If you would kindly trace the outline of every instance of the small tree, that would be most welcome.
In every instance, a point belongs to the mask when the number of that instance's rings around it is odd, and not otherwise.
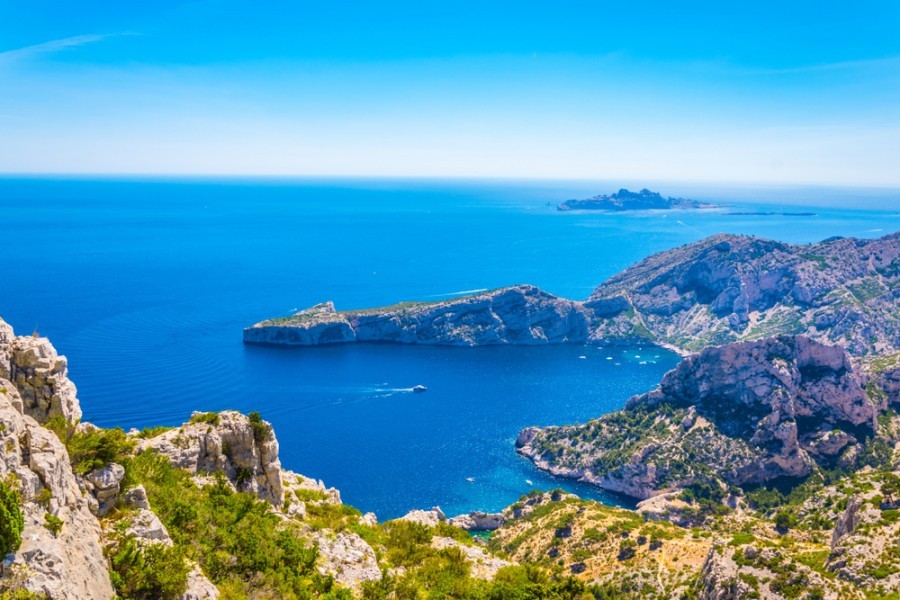
[[[790,529],[793,524],[794,520],[793,516],[790,512],[782,510],[777,513],[774,520],[776,529],[781,532],[784,532]]]

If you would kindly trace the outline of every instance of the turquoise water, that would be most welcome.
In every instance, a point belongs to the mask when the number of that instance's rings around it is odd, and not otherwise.
[[[340,488],[346,501],[388,519],[415,507],[441,506],[450,514],[476,509],[499,510],[533,487],[562,487],[612,503],[621,499],[542,475],[512,451],[515,434],[524,426],[582,421],[621,407],[629,396],[650,389],[678,358],[652,348],[616,350],[576,347],[470,349],[368,345],[306,349],[246,347],[241,343],[241,327],[329,299],[340,308],[359,308],[410,299],[443,298],[466,291],[527,282],[568,298],[585,298],[599,282],[649,254],[720,232],[749,233],[792,242],[811,242],[835,235],[873,237],[900,228],[900,193],[866,190],[658,187],[667,194],[740,202],[734,210],[812,210],[816,217],[736,216],[717,211],[628,214],[558,213],[556,202],[618,189],[620,183],[373,180],[226,180],[30,179],[0,178],[3,242],[0,314],[23,335],[37,329],[70,358],[70,375],[78,386],[86,419],[104,426],[140,427],[184,422],[192,410],[258,410],[277,427],[283,465]],[[427,394],[412,394],[407,390],[418,383],[429,387]]]

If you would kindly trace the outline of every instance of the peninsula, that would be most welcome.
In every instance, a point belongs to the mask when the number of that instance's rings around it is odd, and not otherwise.
[[[472,346],[506,344],[590,343],[600,345],[653,343],[687,355],[709,346],[785,334],[803,334],[821,342],[840,346],[856,357],[900,351],[900,315],[896,309],[900,293],[900,234],[896,233],[875,239],[834,238],[810,245],[794,245],[747,236],[721,234],[648,257],[597,287],[586,301],[565,300],[526,284],[438,302],[407,302],[375,309],[338,311],[328,302],[289,316],[265,320],[243,330],[244,343],[309,346],[334,343],[375,342]]]

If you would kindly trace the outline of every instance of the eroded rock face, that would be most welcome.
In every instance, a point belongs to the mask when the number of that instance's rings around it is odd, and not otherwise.
[[[13,328],[0,317],[0,378],[10,380],[10,350],[15,337]]]
[[[101,549],[99,523],[88,510],[88,502],[80,493],[65,449],[55,434],[41,427],[35,419],[20,412],[21,402],[16,399],[18,393],[7,380],[0,382],[0,409],[0,478],[12,472],[19,481],[25,522],[21,545],[11,561],[11,571],[22,573],[24,588],[54,599],[112,598],[115,594],[109,577],[107,564]],[[62,519],[62,528],[55,536],[47,527],[47,515]]]
[[[735,343],[709,349],[687,358],[665,376],[657,390],[629,399],[624,410],[578,426],[554,427],[520,433],[519,452],[532,459],[536,465],[557,475],[578,479],[642,499],[689,484],[707,471],[732,484],[762,483],[781,477],[806,477],[817,463],[831,467],[866,435],[875,432],[876,408],[869,402],[844,349],[819,343],[802,336],[781,336],[753,342]]]
[[[46,338],[16,337],[9,348],[9,375],[22,397],[25,413],[33,417],[40,423],[45,423],[50,417],[61,416],[69,422],[79,421],[82,415],[74,384],[68,378],[66,357],[58,355],[55,349]]]
[[[702,600],[736,600],[747,597],[753,592],[750,586],[738,577],[738,566],[730,557],[711,548],[701,571],[700,580],[701,589],[699,595]]]
[[[843,346],[854,355],[881,354],[900,350],[900,317],[895,308],[900,297],[896,283],[900,270],[900,237],[897,233],[873,240],[838,238],[804,246],[786,244],[747,236],[719,235],[649,257],[597,287],[585,305],[596,310],[597,321],[591,337],[595,341],[632,340],[642,336],[685,351],[766,335],[804,333],[824,343]]]
[[[237,489],[252,493],[280,508],[284,501],[281,464],[278,455],[278,443],[271,425],[267,422],[252,423],[248,417],[236,411],[224,411],[216,415],[213,422],[195,420],[153,438],[139,441],[139,450],[153,450],[168,458],[174,465],[197,475],[209,475],[220,470]]]
[[[349,532],[341,532],[336,534],[329,532],[322,532],[315,538],[319,553],[318,570],[324,575],[334,576],[335,581],[352,589],[358,588],[363,582],[380,580],[382,576],[374,551],[368,543],[355,533]]]
[[[264,321],[244,330],[244,342],[296,345],[313,345],[362,341],[471,346],[480,345],[513,344],[530,345],[586,341],[589,330],[589,316],[579,303],[552,296],[533,286],[521,285],[439,302],[405,303],[379,309],[337,312],[331,303],[322,304],[284,319]]]

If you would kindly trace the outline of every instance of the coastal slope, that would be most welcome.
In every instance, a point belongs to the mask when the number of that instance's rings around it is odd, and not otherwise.
[[[684,360],[664,377],[657,390],[629,399],[624,409],[581,425],[525,429],[517,440],[518,452],[551,473],[592,483],[602,488],[644,499],[702,482],[720,482],[731,487],[806,477],[819,468],[855,466],[876,432],[878,411],[888,409],[874,404],[866,395],[862,377],[854,371],[848,355],[840,347],[824,345],[803,336],[782,336],[709,348]]]
[[[808,245],[793,245],[748,236],[718,235],[648,257],[597,287],[585,304],[598,318],[590,339],[599,343],[634,340],[636,330],[651,341],[689,352],[733,341],[758,339],[769,335],[802,333],[820,341],[841,346],[855,355],[875,355],[900,350],[900,312],[896,309],[900,296],[900,234],[895,233],[876,239],[835,238]]]

